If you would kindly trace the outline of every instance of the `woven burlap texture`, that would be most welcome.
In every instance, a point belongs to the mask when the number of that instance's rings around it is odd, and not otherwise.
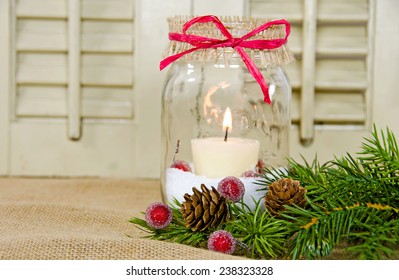
[[[150,259],[158,260],[189,259],[239,259],[236,257],[217,253],[202,249],[174,243],[156,241],[143,238],[146,234],[128,221],[134,216],[141,217],[149,203],[162,200],[158,180],[109,179],[50,179],[28,178],[0,178],[0,259],[9,260],[29,259],[34,260],[97,260]]]

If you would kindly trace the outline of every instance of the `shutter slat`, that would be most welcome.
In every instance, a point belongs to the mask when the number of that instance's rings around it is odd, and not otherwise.
[[[316,85],[326,87],[343,87],[347,86],[350,88],[359,88],[363,89],[367,84],[366,66],[364,60],[335,59],[319,59],[316,64]]]
[[[104,19],[130,20],[130,22],[133,18],[134,6],[132,0],[82,0],[82,17],[85,19]]]
[[[368,49],[366,48],[361,47],[357,48],[353,47],[349,48],[339,47],[341,48],[323,47],[318,47],[317,50],[317,56],[322,57],[328,57],[347,58],[351,59],[356,58],[364,58],[368,53]]]
[[[318,89],[327,90],[366,90],[367,86],[367,84],[368,83],[359,81],[360,82],[352,81],[340,81],[336,82],[332,81],[326,81],[322,82],[316,82],[314,86]]]
[[[42,86],[27,85],[18,87],[18,100],[16,108],[16,115],[19,117],[43,117],[45,118],[60,117],[66,118],[67,114],[66,106],[67,90],[65,86]],[[132,88],[102,88],[82,87],[82,117],[87,118],[116,118],[131,119],[133,116]]]
[[[244,5],[245,0],[229,0],[227,6],[225,1],[205,0],[192,0],[192,10],[194,15],[215,14],[219,16],[244,15]]]
[[[364,97],[362,93],[357,92],[316,92],[315,96],[314,119],[316,123],[330,124],[361,123],[366,120],[366,109],[364,103]],[[300,99],[300,93],[294,90],[293,94],[292,119],[293,123],[299,123],[301,111],[299,107]]]
[[[133,86],[133,59],[132,55],[124,55],[114,54],[110,55],[94,54],[83,54],[82,59],[82,85],[94,85],[115,86],[113,85],[122,86]]]
[[[133,118],[133,109],[132,92],[132,88],[105,88],[87,87],[83,87],[82,93],[83,95],[83,116],[89,118],[124,118],[128,119]]]
[[[316,65],[316,77],[315,86],[317,89],[330,90],[363,90],[367,89],[367,85],[366,72],[362,60],[345,60],[337,61],[332,59],[330,60],[318,61]],[[286,66],[286,71],[289,78],[292,88],[297,89],[301,87],[301,70],[302,60],[297,60]],[[351,80],[347,78],[351,76]]]
[[[287,0],[283,1],[279,0],[270,0],[266,1],[262,0],[251,0],[251,16],[255,17],[272,18],[285,18],[292,23],[297,23],[303,21],[303,13],[302,15],[303,7],[303,0]]]
[[[354,24],[366,24],[368,20],[368,15],[359,14],[361,15],[353,14],[328,14],[324,15],[319,15],[318,18],[318,23],[336,23],[353,25]]]
[[[317,31],[317,50],[318,54],[322,54],[326,55],[328,54],[333,55],[335,54],[340,55],[345,54],[349,56],[353,54],[358,55],[366,55],[368,51],[367,32],[367,26],[363,25],[357,26],[335,25],[330,25],[326,26],[320,26]]]
[[[67,51],[67,22],[64,20],[52,20],[34,19],[36,20],[28,19],[21,19],[17,21],[17,26],[16,47],[17,51]]]
[[[16,6],[15,13],[18,18],[25,18],[23,17],[32,18],[63,18],[63,19],[67,18],[67,0],[18,0]]]
[[[366,21],[368,20],[369,11],[368,0],[318,0],[318,20],[324,20],[345,21],[352,22],[361,20]]]
[[[18,95],[17,93],[18,100],[16,108],[16,113],[18,117],[66,117],[66,102],[67,90],[65,86],[34,86],[19,86],[18,89]]]
[[[67,75],[66,71],[67,59],[67,55],[65,54],[34,53],[20,53],[17,57],[17,63],[16,80],[17,84],[67,84]]]
[[[129,53],[133,51],[133,42],[132,38],[133,32],[133,26],[131,22],[124,22],[118,21],[114,22],[94,21],[83,21],[82,28],[82,51],[87,52],[116,52]]]

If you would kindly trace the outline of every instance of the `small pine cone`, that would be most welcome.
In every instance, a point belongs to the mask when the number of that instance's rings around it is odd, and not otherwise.
[[[202,192],[194,187],[192,196],[186,193],[184,196],[185,201],[181,204],[181,212],[185,221],[186,227],[190,227],[192,231],[204,231],[209,228],[209,230],[218,226],[228,219],[229,213],[226,199],[222,197],[214,187],[210,190],[203,184],[201,184],[201,188]]]
[[[283,178],[276,181],[269,185],[269,189],[265,197],[265,205],[269,212],[274,216],[279,216],[279,211],[285,210],[284,205],[292,205],[294,204],[301,207],[304,207],[306,203],[305,195],[307,190],[301,186],[299,181],[294,180],[290,178]]]

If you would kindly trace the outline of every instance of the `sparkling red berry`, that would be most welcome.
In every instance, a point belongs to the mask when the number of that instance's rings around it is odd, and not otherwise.
[[[240,177],[251,178],[259,177],[259,174],[255,172],[252,170],[248,170],[244,172]]]
[[[192,172],[190,165],[185,161],[181,160],[175,160],[170,167],[173,168],[175,168],[181,170],[185,172]]]
[[[161,229],[166,227],[171,223],[173,216],[171,208],[166,204],[164,203],[158,202],[154,202],[147,207],[145,214],[145,219],[148,225],[156,229]]]
[[[232,235],[232,234],[227,231],[223,230],[219,230],[214,232],[210,235],[210,236],[208,240],[208,249],[214,251],[227,254],[231,254],[234,252],[236,245],[236,240]]]
[[[233,202],[237,202],[242,199],[243,195],[244,195],[245,189],[243,182],[238,178],[233,176],[228,176],[223,179],[218,183],[218,187],[217,189],[220,194]]]
[[[261,159],[259,159],[257,164],[256,167],[258,173],[261,173],[262,169],[264,169],[266,167],[264,161]]]

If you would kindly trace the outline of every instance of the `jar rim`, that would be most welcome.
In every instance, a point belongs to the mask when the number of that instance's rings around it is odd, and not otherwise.
[[[229,16],[222,16],[218,18],[234,37],[239,37],[268,22],[272,21],[272,19],[253,17],[249,18],[247,17]],[[226,39],[217,27],[211,22],[202,22],[202,23],[193,25],[187,30],[187,34],[193,34],[201,36],[206,36],[218,39]],[[285,27],[281,25],[274,25],[254,35],[251,39],[270,39],[285,38]],[[180,16],[168,17],[167,19],[169,26],[169,32],[181,32],[185,23],[195,18],[192,16],[188,16],[178,15]]]

